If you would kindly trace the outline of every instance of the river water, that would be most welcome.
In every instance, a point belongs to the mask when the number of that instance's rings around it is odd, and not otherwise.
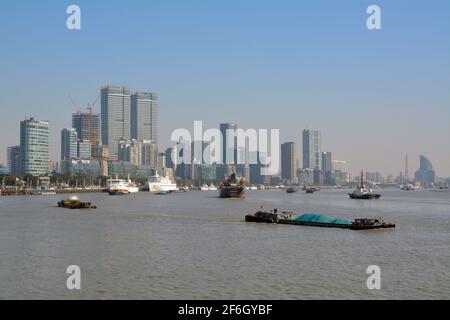
[[[0,198],[0,299],[407,299],[450,299],[450,192],[382,190],[381,200],[364,201],[348,199],[347,190],[323,190],[314,194],[286,194],[283,190],[248,191],[246,199],[240,200],[219,199],[216,192],[193,191],[165,196],[142,193],[125,196],[109,196],[105,194],[82,194],[79,199],[92,201],[98,206],[97,210],[80,211],[57,208],[56,203],[63,195]],[[396,230],[357,231],[299,226],[244,223],[244,215],[255,211],[262,206],[284,210],[292,210],[298,213],[315,212],[344,218],[379,217],[396,224]],[[77,264],[81,270],[81,290],[68,290],[66,286],[66,267]],[[366,270],[369,265],[378,265],[381,270],[381,290],[368,290],[366,283],[368,276]]]

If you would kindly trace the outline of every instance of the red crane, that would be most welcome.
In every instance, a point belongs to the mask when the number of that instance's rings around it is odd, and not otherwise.
[[[88,104],[87,110],[91,113],[92,113],[93,109],[93,108],[96,104],[98,101],[100,97],[100,93],[93,102],[89,103]]]

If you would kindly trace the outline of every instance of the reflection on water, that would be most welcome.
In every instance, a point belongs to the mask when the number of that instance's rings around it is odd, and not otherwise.
[[[215,192],[192,192],[160,196],[145,193],[112,197],[105,194],[80,195],[80,200],[91,200],[99,207],[95,211],[73,211],[56,207],[59,196],[3,197],[0,204],[0,298],[117,299],[366,299],[412,299],[450,298],[450,193],[443,192],[383,190],[381,200],[361,201],[348,199],[346,190],[323,190],[312,195],[288,194],[280,190],[248,191],[247,198],[242,200],[218,199]],[[244,223],[244,216],[262,206],[299,212],[315,212],[352,219],[359,217],[381,217],[398,225],[395,230],[357,231],[297,226]],[[73,264],[81,266],[82,291],[70,291],[66,289],[66,267]],[[368,290],[366,286],[366,267],[374,264],[381,267],[381,290]]]

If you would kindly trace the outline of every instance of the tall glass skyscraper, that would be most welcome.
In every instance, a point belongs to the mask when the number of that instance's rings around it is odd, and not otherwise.
[[[131,111],[131,90],[125,87],[112,86],[101,87],[101,128],[102,144],[109,147],[111,160],[118,160],[118,143],[120,139],[131,140],[131,123],[130,119]]]
[[[20,138],[21,160],[21,167],[22,175],[29,174],[36,176],[41,176],[47,174],[48,170],[49,154],[49,125],[48,121],[38,120],[34,118],[30,118],[20,122]]]
[[[310,130],[303,130],[303,169],[312,169],[321,170],[322,163],[321,140],[321,135],[320,131]]]
[[[416,181],[421,183],[423,187],[429,187],[433,185],[435,183],[436,175],[432,165],[430,161],[426,156],[420,155],[420,168],[416,171],[415,175],[415,179]]]
[[[20,162],[21,152],[20,145],[16,146],[11,146],[7,148],[7,166],[10,170],[10,174],[14,176],[19,176],[21,175],[21,171],[20,167],[21,163]]]
[[[232,162],[229,164],[234,164],[237,159],[237,139],[235,136],[234,141],[227,141],[227,130],[231,130],[235,133],[238,128],[237,124],[231,123],[221,123],[220,125],[220,129],[222,136],[222,143],[223,141],[222,150],[222,162],[223,164],[227,164],[227,157],[230,158],[228,162]]]
[[[298,167],[297,162],[297,145],[293,142],[286,142],[281,145],[281,178],[287,180],[292,183],[297,177],[297,171]]]
[[[61,130],[61,160],[67,160],[77,158],[78,156],[77,144],[78,138],[77,132],[75,128],[65,128]]]
[[[322,165],[321,169],[324,174],[332,170],[332,156],[331,152],[323,152],[322,155]]]
[[[138,140],[151,140],[156,145],[158,145],[158,130],[157,125],[158,109],[158,99],[157,94],[149,92],[136,92],[131,95],[131,138]]]

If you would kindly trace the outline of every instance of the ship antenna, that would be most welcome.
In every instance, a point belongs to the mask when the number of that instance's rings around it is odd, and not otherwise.
[[[365,187],[364,186],[363,177],[363,170],[361,170],[361,178],[360,176],[361,188]]]

